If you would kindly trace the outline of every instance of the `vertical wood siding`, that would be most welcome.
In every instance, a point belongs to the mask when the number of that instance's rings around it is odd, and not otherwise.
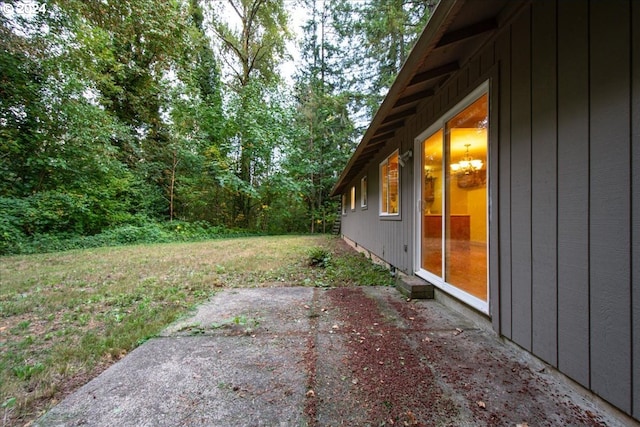
[[[632,269],[638,269],[637,250],[632,253],[632,243],[637,247],[637,236],[631,236],[637,215],[631,204],[639,197],[633,191],[632,172],[638,170],[638,163],[632,164],[632,108],[639,95],[632,96],[632,73],[637,74],[638,48],[632,49],[631,27],[640,25],[637,8],[628,1],[617,0],[613,2],[533,2],[496,41],[501,70],[500,91],[511,95],[501,95],[500,116],[500,235],[501,297],[510,299],[500,301],[503,335],[511,329],[511,339],[624,411],[638,418],[638,322],[637,275],[632,276]],[[503,324],[511,314],[511,325]]]
[[[488,243],[489,249],[488,256],[491,261],[488,266],[489,278],[489,310],[493,327],[499,334],[504,323],[500,306],[501,293],[500,280],[500,266],[499,261],[500,251],[499,202],[500,198],[499,183],[499,132],[490,129],[488,141],[488,172],[489,176],[488,199],[488,205],[489,239]],[[501,93],[499,89],[499,79],[495,77],[499,75],[499,70],[495,67],[488,69],[493,75],[489,85],[490,98],[489,103],[489,123],[499,123],[499,101]],[[495,54],[493,48],[491,54]]]
[[[589,245],[591,330],[591,386],[594,391],[630,413],[631,372],[630,287],[630,118],[630,30],[628,18],[630,14],[630,2],[597,2],[591,4],[590,17],[590,110]]]
[[[532,152],[531,167],[531,214],[532,290],[531,295],[532,317],[532,351],[553,365],[557,365],[557,174],[557,120],[556,101],[557,97],[556,60],[556,27],[555,4],[551,2],[534,2],[532,8],[532,62],[531,66],[532,76],[531,92],[532,96],[531,148]]]
[[[531,234],[531,218],[532,214],[531,189],[531,36],[531,10],[525,10],[514,24],[512,29],[511,62],[512,66],[511,79],[511,159],[511,196],[510,214],[511,218],[511,260],[511,293],[512,339],[527,350],[531,350],[532,315],[531,296],[532,291]]]
[[[496,176],[499,180],[498,203],[499,218],[498,223],[499,238],[498,242],[500,258],[499,267],[499,300],[497,306],[500,312],[500,333],[507,338],[512,338],[512,275],[511,262],[511,220],[510,216],[511,196],[511,184],[510,180],[511,172],[511,149],[510,145],[511,129],[511,117],[510,113],[511,97],[511,62],[502,59],[499,63],[499,80],[497,84],[499,88],[498,101],[499,119],[494,128],[499,134],[497,147],[498,155],[498,172]],[[511,31],[508,27],[506,32],[496,43],[496,50],[498,57],[508,58],[511,50]]]
[[[602,1],[566,0],[555,2],[531,2],[480,52],[470,60],[434,96],[423,101],[416,115],[367,168],[369,187],[369,209],[349,213],[343,219],[343,234],[409,274],[417,266],[413,265],[415,202],[412,164],[401,169],[402,221],[382,220],[378,217],[379,189],[378,163],[399,147],[401,153],[413,147],[413,139],[485,79],[492,78],[490,146],[490,308],[495,330],[626,412],[640,420],[640,2],[628,0]],[[356,185],[359,200],[359,176]]]
[[[346,191],[350,191],[352,185],[356,185],[356,211],[347,210],[347,214],[342,216],[342,228],[343,234],[361,246],[365,248],[395,267],[407,272],[411,269],[410,259],[412,240],[411,230],[412,219],[410,209],[412,196],[407,190],[411,182],[412,168],[411,161],[404,167],[400,167],[400,185],[402,192],[400,196],[400,220],[393,218],[382,219],[379,215],[380,179],[379,164],[395,150],[399,148],[402,155],[407,149],[404,145],[400,147],[400,138],[396,138],[394,143],[389,144],[369,165],[366,172],[368,185],[368,206],[364,210],[360,205],[361,190],[360,183],[361,175],[348,186]],[[406,244],[407,252],[403,251]]]
[[[589,175],[589,75],[581,70],[587,70],[589,64],[588,41],[588,3],[581,0],[575,0],[568,2],[560,2],[558,12],[558,202],[558,368],[583,385],[589,387],[589,273],[588,264],[589,252],[588,217],[589,207],[589,188],[587,184]]]
[[[632,34],[631,52],[633,52],[632,63],[632,101],[631,105],[632,113],[631,133],[632,137],[631,147],[632,171],[632,180],[631,184],[632,194],[632,273],[632,293],[631,297],[632,317],[632,352],[633,356],[632,363],[633,368],[632,375],[633,386],[632,393],[632,414],[640,420],[640,53],[640,2],[632,2],[631,24]]]

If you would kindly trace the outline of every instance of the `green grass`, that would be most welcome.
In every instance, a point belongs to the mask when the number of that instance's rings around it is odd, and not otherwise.
[[[9,424],[23,425],[33,420],[67,394],[86,382],[110,365],[212,296],[222,287],[292,286],[333,286],[391,284],[388,271],[373,266],[364,256],[345,249],[339,240],[324,236],[279,236],[224,239],[203,242],[162,244],[80,250],[35,255],[0,257],[0,419]],[[326,255],[321,266],[312,266],[313,253]]]

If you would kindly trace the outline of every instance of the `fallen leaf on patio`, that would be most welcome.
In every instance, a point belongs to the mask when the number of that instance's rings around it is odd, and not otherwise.
[[[418,422],[415,416],[411,411],[407,411],[407,414],[408,422],[405,422],[405,425],[408,426],[413,426],[418,425]]]
[[[477,401],[478,408],[479,407],[483,409],[486,409],[486,406],[484,402],[482,401]]]

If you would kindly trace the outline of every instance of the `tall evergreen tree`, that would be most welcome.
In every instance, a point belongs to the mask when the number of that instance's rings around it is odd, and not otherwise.
[[[340,62],[336,62],[338,50],[332,13],[333,2],[329,0],[309,0],[305,3],[310,13],[309,20],[303,27],[304,32],[301,47],[303,66],[297,75],[296,92],[299,104],[298,126],[303,130],[297,146],[291,149],[289,161],[290,169],[304,185],[304,193],[308,208],[308,218],[310,222],[310,229],[313,233],[320,226],[320,231],[326,230],[326,223],[332,219],[337,207],[328,197],[337,176],[345,164],[348,157],[354,146],[355,128],[350,116],[349,106],[351,101],[351,93],[344,89],[344,76]]]
[[[349,0],[337,0],[333,9],[336,32],[343,48],[343,65],[352,77],[350,85],[356,95],[360,105],[365,106],[365,113],[360,115],[359,119],[366,123],[377,109],[430,16],[439,0],[368,0],[360,2],[353,2]]]

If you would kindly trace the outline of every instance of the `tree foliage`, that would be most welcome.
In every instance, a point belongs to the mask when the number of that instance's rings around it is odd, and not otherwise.
[[[230,88],[228,110],[231,117],[228,147],[233,158],[236,179],[229,182],[234,188],[236,195],[233,205],[233,216],[236,224],[245,227],[256,227],[259,208],[264,205],[259,196],[260,187],[268,177],[274,162],[275,147],[284,136],[273,105],[280,81],[277,71],[278,65],[285,57],[285,42],[290,38],[283,0],[230,0],[221,2],[209,2],[209,27],[215,35],[214,44],[218,48],[220,57],[224,59],[224,67],[227,83]]]
[[[357,142],[363,117],[370,114],[397,72],[427,16],[430,4],[413,0],[299,0],[308,12],[299,46],[302,60],[292,84],[282,78],[281,65],[290,58],[287,49],[293,38],[286,0],[164,0],[49,0],[32,15],[9,13],[9,7],[0,8],[0,175],[0,253],[15,252],[22,241],[47,235],[88,236],[155,222],[187,221],[273,233],[327,230],[338,209],[336,201],[329,199],[329,192]]]
[[[376,110],[396,76],[439,0],[371,0],[361,1],[339,0],[326,0],[335,2],[332,8],[336,36],[341,42],[342,66],[349,71],[350,78],[348,85],[355,94],[360,106],[364,106],[366,113],[360,117],[367,122]]]

